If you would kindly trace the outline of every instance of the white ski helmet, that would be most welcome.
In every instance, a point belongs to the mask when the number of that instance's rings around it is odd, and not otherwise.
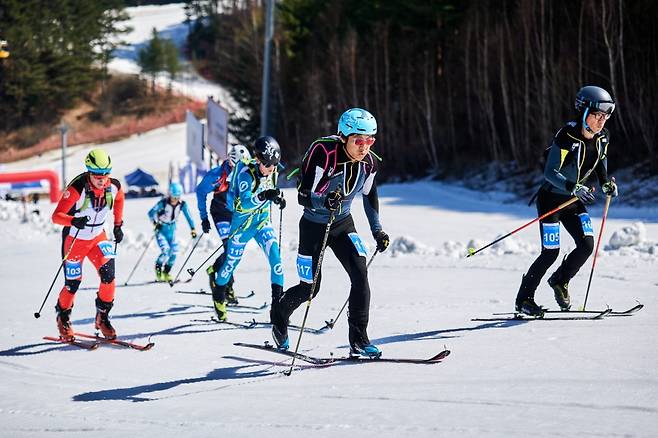
[[[246,146],[240,144],[236,144],[229,147],[228,151],[227,156],[232,166],[234,166],[240,160],[248,160],[252,158]]]

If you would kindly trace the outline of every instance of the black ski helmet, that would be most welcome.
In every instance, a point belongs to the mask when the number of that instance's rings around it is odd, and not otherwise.
[[[603,88],[596,86],[584,86],[578,92],[575,101],[575,108],[579,114],[585,114],[585,112],[603,112],[611,115],[615,108],[615,102],[609,93]]]
[[[255,157],[265,166],[271,166],[276,165],[279,163],[281,155],[281,150],[277,141],[272,136],[264,136],[257,139],[254,144]]]

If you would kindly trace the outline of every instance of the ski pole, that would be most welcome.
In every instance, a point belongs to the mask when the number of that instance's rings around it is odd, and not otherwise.
[[[40,307],[38,311],[34,313],[34,317],[38,319],[42,310],[44,306],[60,273],[63,267],[66,260],[70,254],[73,248],[78,236],[80,229],[78,228],[74,236],[69,249],[62,259],[59,267],[54,278]]]
[[[278,235],[279,249],[280,254],[279,255],[281,259],[282,257],[282,217],[283,209],[279,207],[279,213],[280,211],[279,218],[279,231]]]
[[[177,282],[179,277],[185,266],[194,252],[196,248],[200,242],[202,238],[205,233],[201,233],[201,234],[197,240],[186,258],[178,272],[173,281],[169,281],[169,282],[170,287],[174,287],[172,286]]]
[[[290,376],[292,372],[300,344],[310,307],[321,268],[326,248],[331,226],[335,217],[335,211],[332,211],[326,227],[318,260],[318,264],[314,273],[313,279],[304,315],[295,349],[293,354],[292,361],[290,368],[287,372],[284,372],[285,375]]]
[[[573,197],[552,210],[538,217],[514,230],[501,237],[482,247],[476,250],[472,247],[468,248],[468,253],[467,258],[472,256],[489,247],[499,242],[515,233],[536,222],[564,208],[578,200],[578,197]]]
[[[123,286],[127,286],[129,281],[132,277],[137,268],[147,251],[155,237],[155,232],[154,232],[144,249],[144,250],[138,259],[131,272],[126,280],[123,285]]]
[[[333,329],[334,326],[340,316],[346,307],[349,301],[349,295],[344,304],[340,310],[335,318],[328,321],[325,321],[326,325],[329,329]],[[375,249],[375,251],[368,262],[366,267],[366,271],[367,271],[379,251]]]
[[[586,305],[591,284],[597,257],[599,247],[603,233],[604,227],[606,220],[608,211],[612,196],[607,194],[603,212],[602,221],[593,258],[593,261],[589,277],[585,299],[582,308],[584,312]]]
[[[227,237],[227,241],[229,241],[239,232],[243,229],[243,228],[249,221],[260,209],[267,201],[263,201],[254,211],[249,214],[249,215],[239,227],[232,233]],[[188,268],[187,271],[190,276],[190,279],[220,250],[223,246],[223,240],[218,247],[195,269],[191,268]],[[184,266],[187,261],[186,259]]]

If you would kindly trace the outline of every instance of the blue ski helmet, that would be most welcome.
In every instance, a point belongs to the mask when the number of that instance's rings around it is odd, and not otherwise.
[[[181,184],[177,182],[173,182],[170,184],[169,191],[169,196],[173,198],[179,198],[182,196],[183,192],[183,188]]]
[[[351,108],[344,112],[339,119],[338,124],[338,134],[342,135],[346,137],[353,134],[373,135],[377,134],[377,124],[376,120],[372,114],[365,110],[360,108]]]

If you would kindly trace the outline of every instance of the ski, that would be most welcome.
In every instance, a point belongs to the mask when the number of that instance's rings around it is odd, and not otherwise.
[[[396,363],[419,364],[432,364],[439,363],[449,355],[450,351],[446,349],[427,359],[413,358],[388,358],[384,357],[376,358],[369,358],[358,356],[336,357],[319,357],[311,356],[300,353],[295,353],[291,351],[278,349],[268,342],[262,345],[256,344],[243,343],[237,342],[234,345],[267,351],[283,355],[291,358],[295,358],[314,365],[326,366],[334,364],[347,362],[358,363],[362,362],[373,363]]]
[[[607,310],[597,312],[590,315],[585,314],[572,316],[566,316],[574,312],[559,312],[553,313],[545,312],[544,317],[535,317],[527,315],[515,313],[507,317],[501,316],[490,318],[472,318],[471,321],[554,321],[558,320],[562,321],[571,320],[598,320],[603,318],[611,313],[612,309],[605,309]],[[556,313],[562,316],[554,316]]]
[[[213,292],[209,292],[202,288],[201,289],[195,290],[175,290],[176,293],[186,294],[201,295],[207,295],[211,296]],[[238,299],[246,299],[254,296],[255,292],[253,290],[248,293],[248,294],[241,296],[240,295],[236,295],[237,300]]]
[[[251,329],[257,327],[259,324],[254,321],[248,321],[244,323],[235,322],[231,321],[220,321],[214,316],[207,319],[192,319],[191,322],[194,322],[210,324],[220,324],[227,325],[247,329]]]
[[[75,339],[71,340],[65,340],[58,337],[44,336],[43,339],[46,340],[75,346],[83,349],[90,350],[94,350],[98,348],[100,344],[99,342],[88,342]]]
[[[326,325],[318,329],[310,327],[304,327],[304,332],[315,334],[321,334],[325,332],[328,328]],[[250,321],[256,325],[270,327],[272,326],[272,323],[267,321],[256,321],[254,318]],[[294,324],[290,324],[286,327],[289,329],[300,331],[302,327]]]
[[[116,338],[114,339],[108,339],[100,336],[76,332],[74,336],[90,339],[96,340],[97,342],[121,346],[129,348],[140,351],[146,351],[151,349],[155,344],[149,341],[148,343],[144,344],[138,344]]]
[[[608,309],[604,310],[571,310],[567,311],[555,310],[545,310],[545,313],[552,314],[594,314],[599,314],[604,312],[608,310]],[[632,315],[640,310],[645,306],[639,303],[633,307],[623,311],[616,311],[612,310],[605,315],[607,316],[621,316]],[[516,312],[504,312],[500,313],[493,313],[494,316],[505,315],[516,315]]]

